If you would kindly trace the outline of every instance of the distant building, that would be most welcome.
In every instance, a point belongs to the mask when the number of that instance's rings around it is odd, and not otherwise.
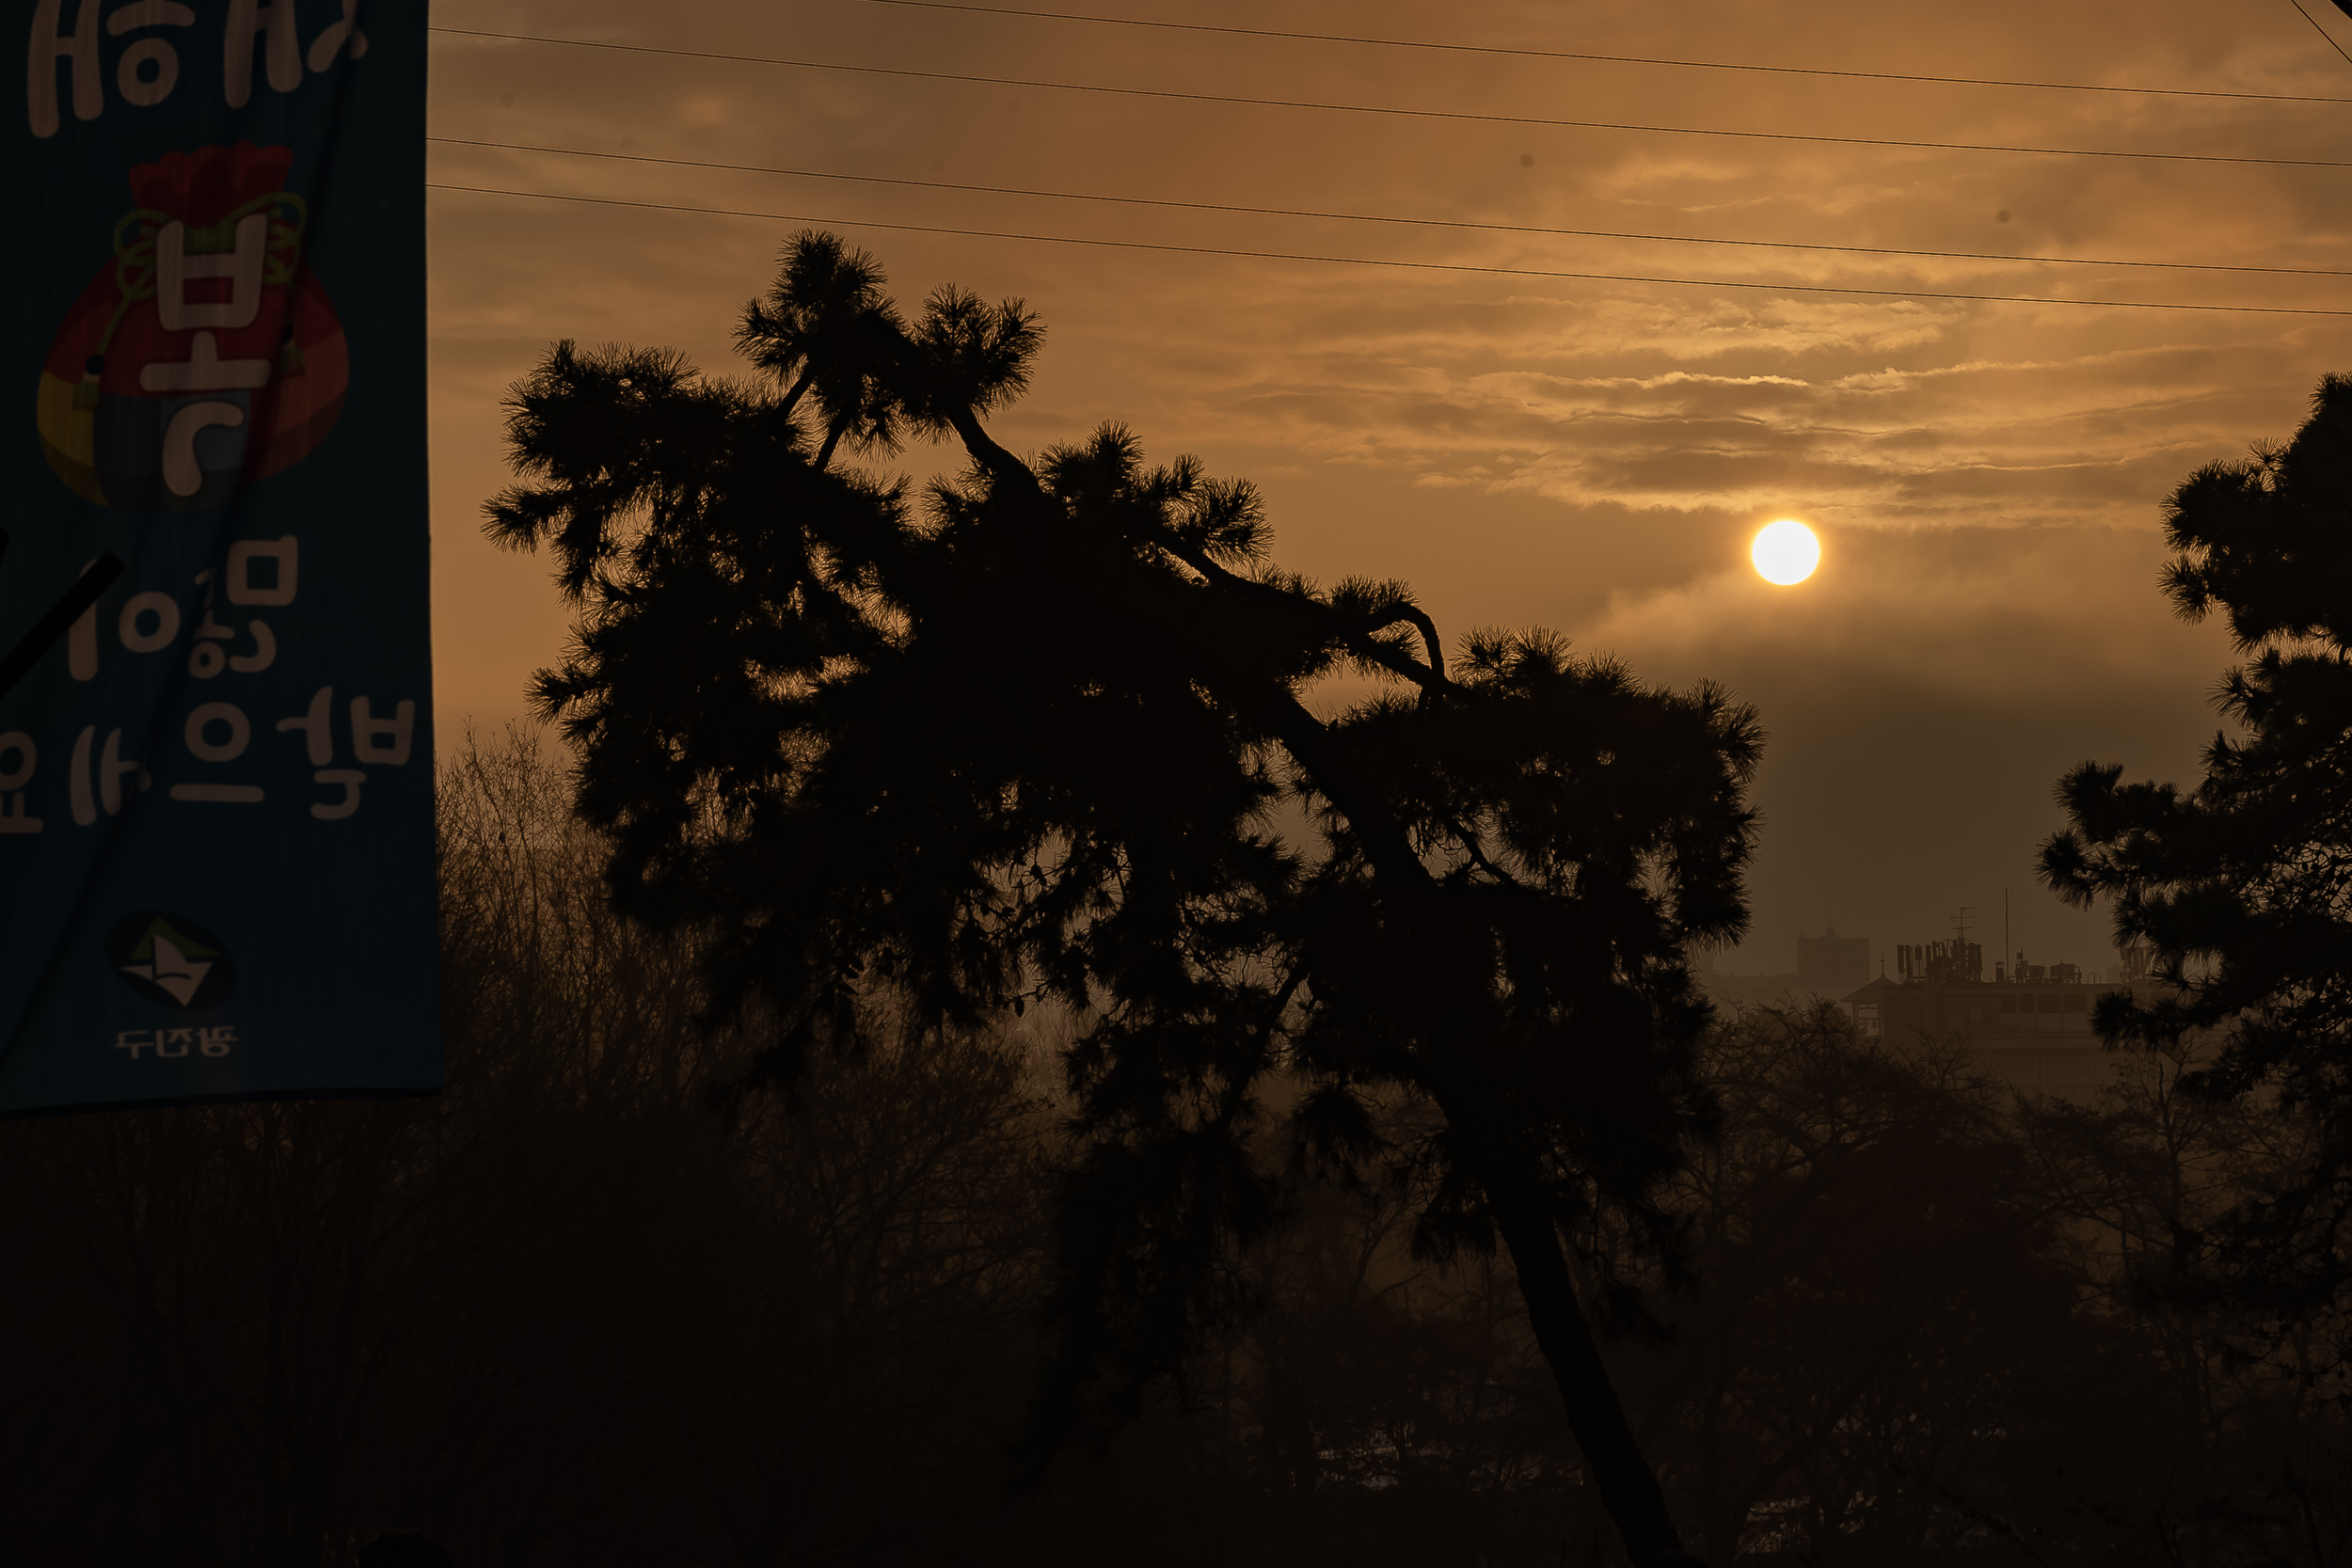
[[[1704,991],[1719,1007],[1727,1008],[1760,1006],[1789,1006],[1807,999],[1810,993],[1801,987],[1798,975],[1792,973],[1759,974],[1731,974],[1704,972],[1696,975]]]
[[[1934,1038],[1961,1044],[1979,1066],[2022,1089],[2087,1104],[2112,1081],[2118,1062],[2090,1025],[2095,999],[2140,978],[2135,954],[2123,954],[2124,980],[2107,983],[2085,980],[2078,966],[2069,963],[2030,965],[2023,953],[1994,966],[1994,979],[1983,978],[1981,944],[1959,939],[1897,949],[1897,974],[1874,979],[1843,996],[1842,1003],[1864,1036],[1895,1039]]]
[[[1820,937],[1797,937],[1798,962],[1797,980],[1802,987],[1835,998],[1872,979],[1871,942],[1867,937],[1840,937],[1832,927]]]
[[[1793,1006],[1814,999],[1836,1000],[1870,978],[1871,942],[1867,937],[1840,937],[1832,927],[1822,937],[1797,936],[1798,967],[1795,973],[1732,974],[1716,973],[1703,954],[1697,977],[1712,1000],[1722,1006]]]

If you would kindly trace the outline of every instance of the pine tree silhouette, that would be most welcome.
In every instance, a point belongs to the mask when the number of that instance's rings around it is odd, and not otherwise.
[[[2199,1093],[2229,1101],[2271,1089],[2314,1137],[2310,1152],[2264,1200],[2247,1205],[2217,1235],[2176,1238],[2185,1274],[2298,1319],[2341,1298],[2352,1275],[2342,1235],[2352,1208],[2352,912],[2344,894],[2352,879],[2352,376],[2327,375],[2316,389],[2312,416],[2285,447],[2257,448],[2251,460],[2208,464],[2178,486],[2169,505],[2168,541],[2180,550],[2162,585],[2181,615],[2191,620],[2223,610],[2235,645],[2255,657],[2224,677],[2218,706],[2245,728],[2242,738],[2216,735],[2198,787],[2122,783],[2122,766],[2083,763],[2058,786],[2074,826],[2049,839],[2041,857],[2045,880],[2077,906],[2112,899],[2118,942],[2151,944],[2156,986],[2101,999],[2093,1022],[2110,1041],[2169,1048],[2198,1031],[2217,1031],[2221,1045],[2185,1083]]]
[[[1437,626],[1402,585],[1355,579],[1323,590],[1269,564],[1270,534],[1255,492],[1182,459],[1154,468],[1120,426],[1023,463],[980,420],[1024,388],[1042,335],[1026,308],[942,289],[904,321],[871,259],[813,232],[788,245],[774,287],[746,309],[739,341],[770,385],[715,385],[667,353],[557,347],[509,402],[516,484],[490,505],[493,536],[520,548],[548,544],[581,616],[572,656],[539,680],[536,699],[580,748],[580,810],[612,837],[614,895],[641,916],[715,928],[714,991],[724,1006],[756,999],[778,1022],[760,1076],[789,1085],[814,1051],[859,1048],[864,996],[887,988],[930,1027],[979,1026],[1046,1001],[1077,1021],[1066,1064],[1079,1152],[1063,1189],[1055,1344],[1022,1457],[1033,1471],[1063,1442],[1125,1419],[1236,1302],[1219,1261],[1280,1222],[1287,1180],[1252,1152],[1261,1134],[1286,1126],[1303,1161],[1426,1182],[1422,1252],[1506,1246],[1581,1449],[1637,1563],[1684,1562],[1674,1519],[1611,1388],[1573,1271],[1582,1257],[1592,1314],[1607,1326],[1641,1322],[1634,1293],[1581,1238],[1600,1223],[1632,1229],[1672,1275],[1681,1249],[1655,1191],[1713,1114],[1692,1054],[1708,1015],[1684,963],[1686,944],[1739,933],[1754,818],[1743,800],[1761,741],[1752,714],[1713,689],[1662,692],[1541,634],[1473,636],[1452,669]],[[885,451],[910,433],[958,438],[972,467],[924,494],[831,464],[837,447]],[[1309,709],[1312,683],[1352,669],[1388,682],[1389,693],[1330,720]],[[1376,1101],[1430,1107],[1437,1130],[1405,1146],[1375,1134]],[[1277,830],[1283,810],[1304,809],[1305,832]]]

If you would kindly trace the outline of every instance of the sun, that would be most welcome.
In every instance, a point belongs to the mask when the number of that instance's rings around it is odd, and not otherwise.
[[[1778,585],[1794,585],[1810,578],[1820,562],[1820,546],[1813,531],[1802,522],[1784,518],[1769,524],[1758,532],[1752,545],[1751,557],[1756,571],[1767,580]]]

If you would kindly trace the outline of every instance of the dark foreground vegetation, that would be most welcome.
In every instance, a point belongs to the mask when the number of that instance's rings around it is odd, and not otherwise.
[[[553,554],[580,634],[537,694],[564,737],[462,749],[441,781],[447,1092],[432,1101],[272,1104],[65,1117],[0,1127],[1,1560],[40,1564],[343,1566],[380,1530],[425,1530],[470,1568],[497,1565],[1257,1564],[1334,1568],[2008,1563],[2332,1568],[2352,1560],[2344,1301],[2352,1298],[2352,383],[2330,378],[2294,444],[2200,472],[2174,498],[2175,604],[2222,610],[2253,659],[2224,693],[2244,737],[2217,741],[2194,793],[2079,769],[2044,875],[2154,950],[2159,985],[2102,1006],[2116,1081],[2093,1107],[2025,1101],[1972,1072],[1963,1041],[1860,1039],[1835,1005],[1716,1016],[1693,989],[1689,951],[1743,931],[1756,718],[1714,687],[1666,692],[1539,632],[1446,639],[1403,585],[1285,574],[1249,487],[1145,462],[1120,427],[1024,461],[981,423],[1025,386],[1040,332],[1026,309],[943,289],[903,314],[870,259],[802,234],[739,333],[758,379],[720,383],[665,351],[555,349],[509,403],[518,483],[490,508],[500,536]],[[927,491],[834,461],[895,451],[901,432],[960,441],[968,467]],[[1310,705],[1326,678],[1353,672],[1382,689],[1338,715]]]
[[[1008,1457],[1038,1371],[1055,1165],[1068,1154],[1052,1020],[906,1047],[881,1016],[864,1061],[818,1060],[797,1100],[725,1091],[741,1066],[733,1038],[698,1030],[695,953],[609,914],[599,845],[572,821],[562,777],[523,744],[462,753],[446,770],[444,846],[450,1088],[437,1101],[262,1105],[27,1121],[0,1128],[0,1341],[7,1349],[0,1559],[24,1564],[313,1566],[388,1527],[427,1530],[465,1566],[682,1564],[1578,1565],[1616,1560],[1503,1258],[1465,1254],[1445,1270],[1410,1258],[1416,1191],[1296,1183],[1295,1222],[1219,1261],[1251,1309],[1204,1329],[1202,1346],[1104,1452],[1073,1451],[1018,1495]],[[2184,1098],[2171,1058],[2129,1053],[2102,1108],[2019,1105],[1937,1049],[1861,1042],[1831,1012],[1753,1012],[1720,1024],[1702,1053],[1723,1122],[1665,1198],[1691,1224],[1696,1293],[1647,1292],[1673,1342],[1609,1341],[1610,1365],[1691,1544],[1708,1563],[2337,1565],[2352,1547],[2352,1474],[2324,1315],[2275,1336],[2257,1319],[2156,1298],[2185,1236],[2304,1155],[2295,1122]]]

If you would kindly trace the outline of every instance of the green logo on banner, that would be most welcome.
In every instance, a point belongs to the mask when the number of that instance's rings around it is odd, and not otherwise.
[[[183,915],[157,911],[139,911],[125,916],[109,927],[105,945],[108,962],[133,991],[147,1001],[185,1012],[209,1010],[228,1003],[237,987],[238,972],[234,959],[219,938]]]

